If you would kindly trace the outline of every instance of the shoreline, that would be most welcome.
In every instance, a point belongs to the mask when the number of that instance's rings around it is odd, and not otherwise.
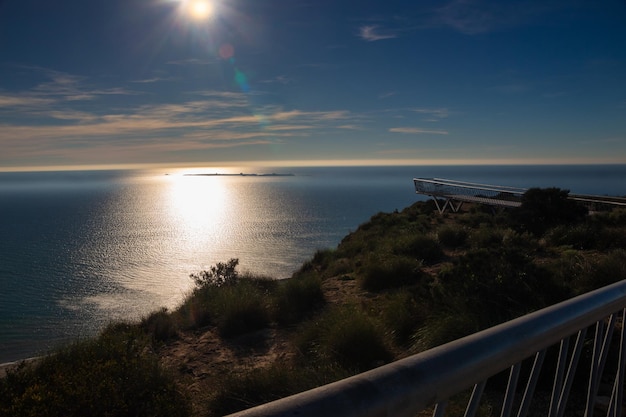
[[[42,356],[35,356],[37,357],[33,357],[17,360],[10,362],[0,363],[0,378],[4,378],[6,375],[8,370],[12,368],[16,367],[23,363],[30,363],[38,360],[42,358]]]

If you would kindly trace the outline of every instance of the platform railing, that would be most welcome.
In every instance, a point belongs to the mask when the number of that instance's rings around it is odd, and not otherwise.
[[[521,205],[521,200],[526,189],[514,187],[490,185],[459,181],[434,178],[413,178],[416,193],[432,196],[439,211],[441,214],[449,207],[453,212],[457,212],[461,207],[464,202],[469,202],[485,204],[493,206],[510,207],[517,207]],[[443,198],[445,202],[442,207],[436,198]]]
[[[462,207],[464,202],[485,204],[495,207],[517,207],[521,205],[522,197],[528,189],[516,187],[483,184],[463,181],[437,178],[413,178],[416,193],[433,197],[435,203],[440,213],[444,213],[448,207],[455,213]],[[604,196],[581,194],[569,194],[568,198],[584,205],[591,211],[602,209],[618,207],[626,208],[626,197]],[[440,204],[438,198],[444,199],[444,204]]]
[[[549,376],[553,386],[548,408],[540,415],[564,417],[575,372],[579,381],[582,371],[586,382],[586,397],[580,410],[575,411],[576,416],[591,417],[594,413],[601,379],[605,384],[608,377],[612,382],[606,416],[616,417],[621,416],[626,347],[623,324],[626,304],[626,280],[608,286],[443,345],[337,382],[234,414],[238,417],[283,416],[314,417],[377,417],[381,416],[412,417],[432,408],[434,416],[443,416],[449,399],[456,394],[473,390],[463,416],[472,417],[479,408],[484,388],[489,378],[503,371],[509,370],[509,379],[499,415],[525,417],[531,404],[547,350],[554,346],[559,351],[554,373]],[[587,363],[586,369],[578,369],[583,345],[592,348],[591,358]],[[535,358],[528,377],[520,380],[521,362]],[[610,349],[618,357],[616,361],[608,361]],[[588,328],[594,334],[587,337]]]

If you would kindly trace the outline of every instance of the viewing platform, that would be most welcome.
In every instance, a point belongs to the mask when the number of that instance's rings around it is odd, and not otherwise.
[[[521,206],[523,194],[529,189],[524,188],[484,184],[437,178],[413,178],[416,194],[424,194],[432,197],[440,213],[444,213],[448,207],[454,212],[459,212],[464,202],[484,204],[494,207],[512,208]],[[591,212],[614,206],[626,207],[626,198],[620,197],[588,195],[582,194],[569,194],[568,198],[580,202],[588,207]],[[444,200],[442,205],[440,199]]]

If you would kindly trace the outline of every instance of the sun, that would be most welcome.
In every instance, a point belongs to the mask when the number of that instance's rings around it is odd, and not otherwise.
[[[210,1],[206,0],[187,0],[182,3],[185,14],[195,20],[206,20],[212,15],[213,11],[213,5]]]

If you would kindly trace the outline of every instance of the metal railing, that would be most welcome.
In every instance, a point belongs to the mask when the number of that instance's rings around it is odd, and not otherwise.
[[[496,207],[517,207],[521,205],[522,196],[527,190],[526,188],[492,185],[437,178],[413,178],[416,193],[432,196],[440,213],[444,212],[449,207],[453,212],[457,212],[462,206],[464,202],[485,204]],[[579,202],[594,211],[602,208],[619,206],[626,207],[626,198],[621,197],[603,196],[580,194],[569,194],[568,198]],[[444,204],[440,205],[438,198],[444,199]]]
[[[509,380],[502,404],[500,417],[510,417],[517,407],[516,417],[527,416],[547,349],[558,344],[559,354],[552,382],[553,386],[548,408],[543,415],[560,417],[564,415],[575,371],[580,376],[581,369],[577,369],[584,344],[592,344],[593,353],[586,371],[588,381],[584,406],[577,415],[588,417],[593,415],[601,378],[605,381],[609,375],[613,382],[607,416],[616,417],[621,415],[626,347],[625,333],[623,327],[626,302],[626,280],[608,286],[418,354],[340,381],[234,414],[238,417],[267,417],[271,416],[326,417],[343,416],[364,417],[385,416],[408,417],[434,406],[433,416],[443,416],[449,398],[474,387],[465,412],[465,417],[472,417],[478,409],[486,382],[492,376],[510,368]],[[523,384],[519,379],[523,360],[534,357],[534,362],[523,390],[517,388]],[[604,372],[610,347],[614,353],[616,343],[618,360],[611,372]],[[593,337],[586,337],[588,328],[595,331]],[[614,331],[619,334],[618,343],[613,339]]]
[[[440,213],[443,213],[449,207],[453,212],[457,212],[461,207],[464,202],[472,202],[503,207],[517,207],[521,205],[521,199],[526,189],[513,187],[489,185],[467,182],[434,178],[413,178],[416,193],[428,195],[433,198]],[[440,206],[437,196],[445,199],[444,205]]]

